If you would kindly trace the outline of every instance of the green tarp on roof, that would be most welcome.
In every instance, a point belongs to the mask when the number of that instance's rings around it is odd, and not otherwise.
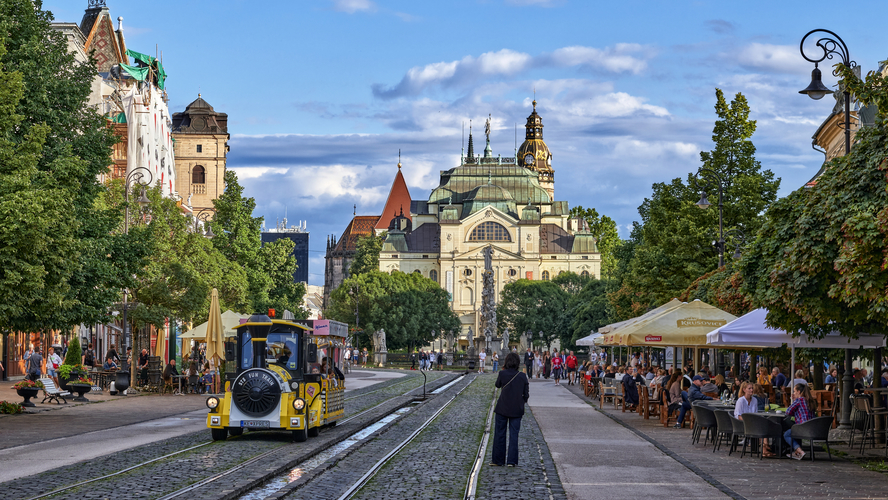
[[[126,55],[146,65],[142,67],[121,64],[121,67],[134,78],[140,81],[145,81],[152,68],[156,73],[157,85],[162,91],[165,87],[165,80],[167,76],[163,67],[158,60],[154,57],[141,53],[127,49]]]

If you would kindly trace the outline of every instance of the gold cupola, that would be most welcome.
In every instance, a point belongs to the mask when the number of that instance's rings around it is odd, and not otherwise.
[[[518,165],[538,173],[540,184],[550,195],[554,200],[554,172],[552,166],[552,154],[543,139],[543,123],[536,109],[537,100],[533,100],[533,112],[527,117],[525,140],[517,151],[517,159]]]

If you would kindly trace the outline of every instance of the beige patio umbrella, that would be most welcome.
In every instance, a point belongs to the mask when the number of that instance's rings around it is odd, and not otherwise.
[[[156,337],[155,356],[159,357],[161,361],[161,366],[165,365],[164,360],[166,352],[166,328],[158,329]]]
[[[213,288],[211,294],[211,301],[208,318],[206,333],[206,357],[216,374],[216,383],[219,384],[219,368],[225,357],[223,324],[222,321],[217,289]]]

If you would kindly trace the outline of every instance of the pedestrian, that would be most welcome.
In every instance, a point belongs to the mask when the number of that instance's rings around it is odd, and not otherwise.
[[[24,354],[23,359],[27,361],[26,368],[26,372],[29,380],[34,381],[38,380],[40,378],[43,371],[43,356],[42,358],[40,347],[33,348]]]
[[[532,375],[532,371],[535,357],[529,346],[524,356],[524,363],[526,371],[526,374],[528,378]]]
[[[552,357],[553,377],[555,381],[555,385],[560,385],[560,379],[562,376],[562,358],[556,354]]]
[[[493,367],[492,365],[492,370],[494,373],[498,372],[499,358],[498,353],[494,352],[492,356],[492,361]]]
[[[535,353],[534,368],[534,377],[538,379],[540,378],[542,370],[542,355],[538,352]]]
[[[503,369],[498,376],[494,386],[500,389],[500,395],[494,410],[495,416],[495,427],[491,466],[498,466],[506,465],[514,468],[518,463],[518,438],[525,405],[529,398],[529,381],[526,375],[519,373],[520,359],[516,353],[510,353],[505,357]],[[507,428],[508,430],[508,448],[507,443]]]
[[[438,371],[443,370],[444,357],[444,353],[443,349],[440,349],[437,357],[438,367]]]
[[[551,369],[552,365],[551,361],[551,357],[548,351],[544,351],[543,358],[543,376],[547,381],[551,375]]]
[[[138,367],[140,371],[140,379],[143,385],[147,384],[148,378],[148,369],[147,369],[149,357],[147,349],[143,348],[140,354],[138,363]]]
[[[93,350],[93,344],[89,343],[87,348],[83,353],[81,362],[87,369],[91,371],[95,368],[95,353]]]
[[[576,377],[578,365],[578,358],[575,356],[574,351],[570,351],[569,355],[567,357],[566,362],[568,373],[568,385],[575,385],[576,381]]]
[[[117,363],[119,363],[120,359],[115,347],[116,346],[112,344],[109,349],[105,357],[106,359],[110,357],[112,359]]]
[[[61,357],[57,354],[55,352],[53,347],[49,347],[47,357],[47,363],[46,368],[47,376],[51,377],[58,388],[59,382],[57,377],[59,368],[62,363]]]
[[[412,352],[410,357],[411,361],[411,370],[415,370],[416,368],[416,357],[417,357],[415,352]]]
[[[487,354],[486,354],[485,350],[481,350],[479,354],[479,373],[484,373],[484,369],[485,367]]]

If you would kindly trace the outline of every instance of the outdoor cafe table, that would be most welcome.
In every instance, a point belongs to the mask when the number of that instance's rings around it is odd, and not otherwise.
[[[183,380],[185,376],[183,375],[173,375],[170,377],[176,380],[177,380],[178,386],[178,388],[175,394],[181,395],[182,393],[181,387],[182,383],[182,379]]]

